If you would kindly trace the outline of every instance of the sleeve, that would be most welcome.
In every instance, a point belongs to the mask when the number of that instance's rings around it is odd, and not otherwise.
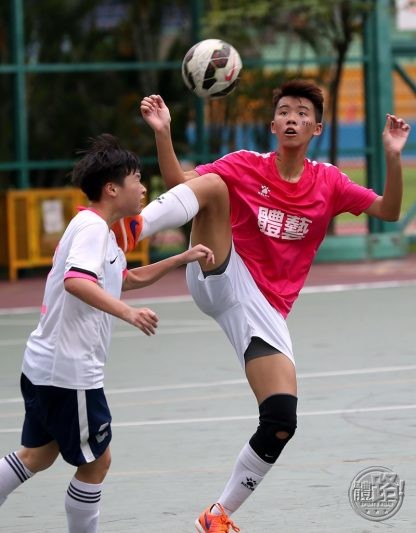
[[[335,179],[335,193],[333,211],[333,216],[335,216],[345,212],[349,212],[357,216],[370,207],[371,205],[378,196],[376,192],[371,189],[367,188],[352,181],[348,176],[337,169],[338,176]]]
[[[233,152],[223,156],[223,157],[211,163],[199,165],[194,170],[200,175],[210,173],[214,173],[220,175],[223,180],[227,183],[229,183],[235,179],[237,179],[238,174],[237,169],[238,164],[241,159],[239,156],[239,152]]]
[[[74,236],[66,261],[64,279],[71,277],[81,277],[96,282],[101,274],[103,269],[103,264],[105,259],[109,235],[109,231],[107,225],[102,223],[89,224],[80,228]]]

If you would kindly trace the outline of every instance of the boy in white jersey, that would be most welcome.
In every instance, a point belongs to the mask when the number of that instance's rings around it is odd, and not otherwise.
[[[213,255],[207,247],[200,244],[184,253],[144,267],[127,270],[125,256],[119,247],[111,227],[122,217],[139,214],[146,190],[141,181],[139,160],[135,154],[121,148],[117,140],[109,134],[103,134],[93,141],[81,160],[73,167],[72,180],[88,197],[91,206],[81,210],[72,220],[63,235],[55,252],[52,268],[47,278],[39,324],[29,337],[24,355],[21,379],[21,389],[25,404],[25,417],[22,433],[22,448],[0,459],[0,506],[9,494],[34,474],[51,466],[59,454],[77,469],[64,498],[69,533],[93,533],[97,531],[102,483],[110,466],[111,416],[103,389],[104,368],[110,344],[112,316],[116,316],[151,336],[156,332],[158,317],[149,308],[134,308],[120,300],[121,291],[135,289],[151,284],[176,267],[202,258],[213,262]]]
[[[236,351],[259,406],[259,427],[240,452],[230,478],[215,504],[207,508],[194,523],[199,533],[239,531],[229,516],[237,510],[262,480],[296,430],[297,385],[295,367],[290,338],[285,319],[302,286],[332,217],[343,212],[366,213],[384,220],[395,220],[399,217],[402,194],[402,174],[400,156],[411,129],[403,120],[387,114],[383,137],[388,174],[383,196],[354,183],[335,166],[309,161],[305,157],[311,139],[322,133],[323,94],[317,86],[304,80],[291,80],[274,93],[272,126],[278,147],[275,152],[262,154],[243,150],[229,154],[211,164],[198,166],[194,171],[183,172],[176,158],[171,139],[169,110],[159,95],[145,97],[141,103],[142,116],[155,132],[160,167],[167,186],[173,188],[143,210],[144,225],[150,224],[155,231],[160,221],[171,226],[182,224],[194,216],[191,243],[204,243],[214,251],[218,267],[195,263],[187,267],[188,286],[198,306],[221,325]]]

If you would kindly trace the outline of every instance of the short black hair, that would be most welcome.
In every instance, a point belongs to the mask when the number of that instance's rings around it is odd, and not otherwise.
[[[137,155],[130,151],[122,148],[117,138],[110,134],[104,133],[94,138],[90,138],[88,142],[89,146],[87,149],[79,151],[83,156],[75,165],[71,173],[71,180],[72,184],[80,188],[87,196],[90,201],[96,201],[100,200],[103,188],[106,183],[113,182],[123,185],[124,180],[127,175],[140,171],[140,161]]]
[[[294,79],[286,82],[280,87],[275,89],[273,92],[273,111],[275,112],[278,103],[282,97],[289,96],[303,98],[305,98],[311,101],[315,110],[315,118],[318,123],[322,122],[323,114],[323,106],[324,98],[322,90],[314,83],[310,81],[302,79]]]

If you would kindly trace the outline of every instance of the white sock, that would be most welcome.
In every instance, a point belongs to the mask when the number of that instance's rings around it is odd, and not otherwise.
[[[25,481],[32,477],[33,473],[29,471],[18,457],[14,451],[0,460],[0,507],[4,502],[8,495],[12,492]]]
[[[239,454],[232,473],[218,501],[224,508],[226,513],[230,515],[237,510],[252,493],[273,465],[265,462],[256,454],[247,442]],[[214,505],[211,512],[214,514],[222,514]]]
[[[199,206],[197,198],[193,191],[187,185],[182,183],[174,187],[160,196],[145,207],[141,213],[143,220],[143,228],[140,237],[141,240],[162,230],[172,228],[176,228],[185,224],[195,216],[199,210]]]
[[[102,484],[91,484],[80,481],[73,477],[69,485],[65,498],[65,507],[67,516],[68,528],[69,533],[95,533],[98,528],[99,510]]]

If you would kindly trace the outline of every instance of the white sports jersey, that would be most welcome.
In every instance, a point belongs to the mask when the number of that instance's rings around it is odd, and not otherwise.
[[[52,268],[47,278],[39,324],[29,337],[24,356],[22,371],[34,385],[49,385],[80,390],[99,388],[103,387],[104,369],[109,347],[113,317],[85,303],[65,290],[64,279],[71,277],[82,277],[97,283],[107,292],[117,298],[120,297],[124,271],[126,267],[126,258],[116,242],[114,234],[108,227],[107,223],[93,210],[83,208],[70,222],[55,251]]]

